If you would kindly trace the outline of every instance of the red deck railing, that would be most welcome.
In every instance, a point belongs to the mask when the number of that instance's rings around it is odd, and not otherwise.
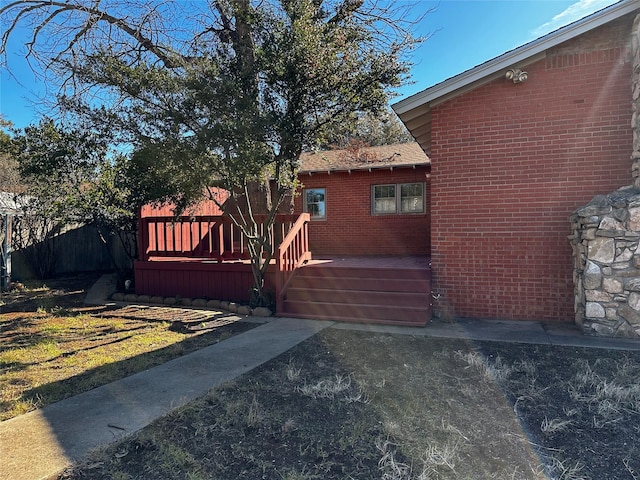
[[[311,260],[311,253],[309,250],[309,241],[308,226],[311,216],[307,213],[302,213],[279,246],[277,256],[276,289],[276,309],[277,313],[282,313],[286,291],[293,278],[294,272],[298,268],[305,262]]]
[[[198,259],[215,259],[219,261],[249,258],[246,246],[247,240],[238,227],[226,216],[160,216],[140,218],[139,223],[140,260],[146,261],[153,257],[162,257]],[[278,215],[274,223],[271,227],[272,243],[272,254],[275,254],[276,248],[289,232],[298,219],[297,215]],[[264,231],[267,215],[255,215],[254,217],[259,227]]]
[[[139,223],[140,261],[165,259],[216,260],[220,262],[231,260],[247,260],[249,256],[246,246],[248,240],[227,216],[158,216],[140,218]],[[307,212],[299,215],[278,215],[271,227],[272,243],[272,252],[276,261],[275,282],[277,311],[281,311],[286,292],[296,269],[310,259],[308,224],[311,218]],[[264,229],[267,215],[254,215],[259,228]]]

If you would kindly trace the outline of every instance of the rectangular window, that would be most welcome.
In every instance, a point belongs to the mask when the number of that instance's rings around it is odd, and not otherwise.
[[[400,189],[400,213],[420,213],[424,212],[424,184],[420,183],[413,183],[409,184],[403,184],[399,185]]]
[[[424,183],[409,183],[405,184],[383,185],[372,185],[372,214],[377,215],[402,213],[400,214],[419,213],[425,212]]]
[[[395,185],[377,185],[373,187],[373,210],[375,214],[379,214],[396,213],[396,202]]]
[[[305,189],[303,195],[303,211],[309,213],[312,219],[326,219],[326,196],[324,188],[316,188],[314,189]]]

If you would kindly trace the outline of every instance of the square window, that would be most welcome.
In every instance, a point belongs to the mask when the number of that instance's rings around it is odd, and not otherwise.
[[[373,214],[383,214],[396,213],[396,185],[373,185]]]
[[[305,189],[303,199],[304,205],[303,207],[305,212],[309,213],[312,219],[326,219],[326,196],[324,188],[316,188],[314,189]]]
[[[409,184],[400,184],[400,213],[420,213],[424,212],[424,184],[420,183],[413,183]]]

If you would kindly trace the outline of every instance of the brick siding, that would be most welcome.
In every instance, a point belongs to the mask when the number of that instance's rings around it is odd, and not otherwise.
[[[573,321],[572,256],[567,237],[570,233],[569,214],[598,194],[604,194],[631,182],[629,157],[632,150],[630,123],[630,87],[631,65],[627,46],[632,18],[626,17],[548,51],[547,58],[523,68],[529,73],[528,82],[517,84],[500,78],[439,105],[432,110],[432,185],[431,189],[432,255],[434,286],[451,314],[476,318]]]
[[[428,167],[418,166],[414,168],[377,169],[370,171],[361,171],[322,173],[300,176],[304,188],[326,188],[326,220],[312,220],[309,228],[310,248],[314,256],[323,255],[428,255],[430,250],[429,242],[430,238]],[[371,215],[371,186],[383,184],[414,183],[425,182],[426,210],[424,214],[415,214]],[[302,195],[295,198],[295,212],[299,214],[302,210]]]

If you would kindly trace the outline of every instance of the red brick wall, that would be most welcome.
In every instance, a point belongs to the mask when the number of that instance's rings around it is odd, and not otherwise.
[[[630,100],[630,58],[624,46],[629,37],[631,18],[625,18],[547,52],[547,58],[524,68],[529,74],[528,82],[516,84],[501,78],[435,107],[432,111],[432,206],[432,257],[434,289],[443,295],[441,301],[451,315],[478,318],[573,321],[572,258],[567,235],[571,234],[568,217],[573,210],[587,203],[594,195],[607,193],[631,182],[629,157],[632,150]]]
[[[428,255],[429,251],[430,226],[429,217],[429,185],[427,181],[428,168],[423,167],[399,168],[382,170],[323,173],[315,173],[311,175],[300,175],[304,188],[326,188],[326,220],[313,220],[309,226],[310,247],[314,256],[326,254],[363,255]],[[426,182],[426,210],[424,214],[371,215],[371,186],[381,184],[413,183],[411,182]],[[295,198],[295,213],[302,212],[302,195]]]

